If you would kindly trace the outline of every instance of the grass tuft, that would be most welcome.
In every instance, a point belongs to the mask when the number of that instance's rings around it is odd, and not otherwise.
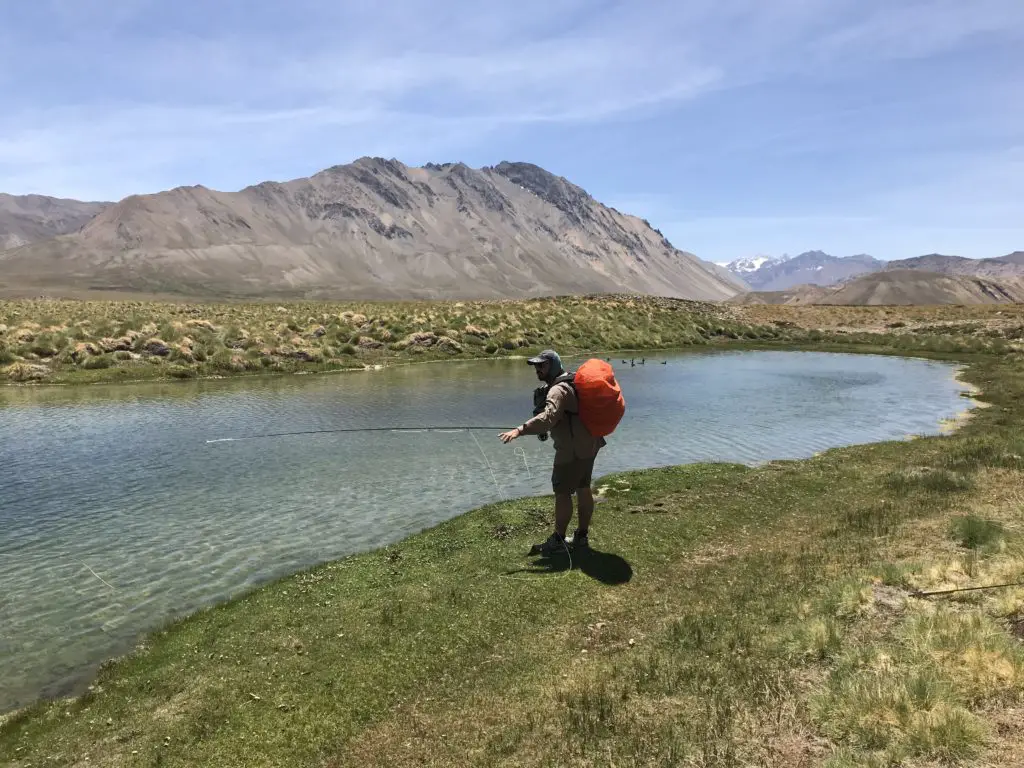
[[[954,519],[952,525],[952,534],[961,546],[968,549],[993,551],[998,550],[1005,536],[1005,526],[998,522],[985,520],[974,515],[966,515]]]

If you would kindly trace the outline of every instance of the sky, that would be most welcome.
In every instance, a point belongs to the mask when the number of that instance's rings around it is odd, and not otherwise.
[[[935,252],[990,258],[1024,248],[1024,0],[488,0],[349,0],[35,0],[0,4],[0,191],[105,201],[192,184],[233,191],[261,181],[297,178],[365,156],[393,157],[409,165],[459,160],[477,168],[505,160],[533,162],[581,186],[599,201],[648,220],[678,247],[711,261],[821,249],[838,256],[863,253],[890,260]]]

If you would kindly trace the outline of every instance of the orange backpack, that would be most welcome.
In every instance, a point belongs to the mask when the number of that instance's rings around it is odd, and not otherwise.
[[[625,401],[611,365],[607,362],[596,358],[591,358],[583,363],[574,374],[565,374],[555,381],[569,383],[576,393],[579,404],[579,418],[594,438],[609,436],[617,427],[625,412]]]

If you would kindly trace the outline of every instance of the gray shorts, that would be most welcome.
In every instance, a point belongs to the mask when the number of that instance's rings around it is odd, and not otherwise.
[[[596,457],[588,459],[574,459],[569,462],[554,464],[551,478],[553,491],[557,495],[575,493],[578,489],[591,487],[593,470]]]

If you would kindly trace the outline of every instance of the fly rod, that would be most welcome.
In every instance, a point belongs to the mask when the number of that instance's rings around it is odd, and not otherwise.
[[[502,431],[509,428],[505,426],[460,426],[453,426],[393,427],[361,427],[326,429],[310,430],[261,434],[245,436],[209,439],[204,442],[208,443],[228,442],[287,436],[338,433],[374,432],[450,432],[495,430]]]

